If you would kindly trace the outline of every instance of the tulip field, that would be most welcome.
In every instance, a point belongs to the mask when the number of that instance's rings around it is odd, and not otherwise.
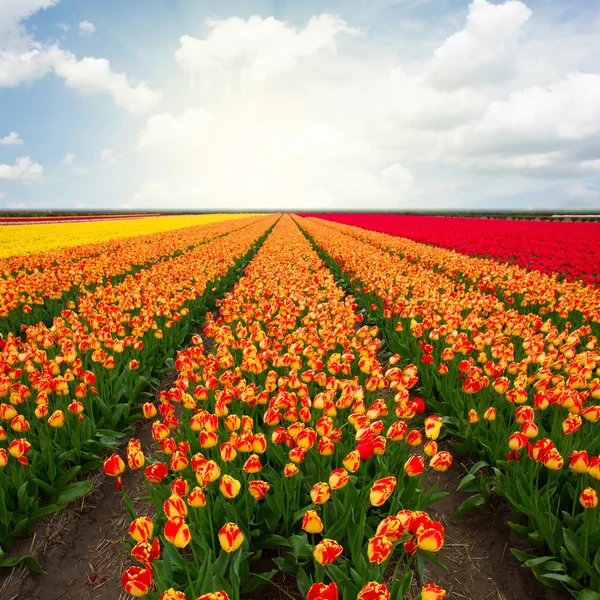
[[[436,503],[461,495],[450,520],[458,529],[465,518],[501,503],[520,544],[505,551],[536,579],[541,590],[552,588],[563,598],[600,600],[600,430],[600,263],[595,259],[600,225],[385,215],[323,215],[242,214],[149,217],[109,221],[0,226],[0,575],[20,568],[24,578],[44,578],[44,561],[20,550],[38,526],[103,485],[117,499],[128,533],[121,539],[127,562],[119,574],[122,598],[141,597],[150,600],[235,600],[265,596],[305,600],[435,600],[467,598],[446,586],[447,522],[437,518]],[[443,491],[436,477],[454,469],[461,479]],[[589,248],[574,242],[574,235],[588,236]],[[52,598],[76,598],[60,590]]]

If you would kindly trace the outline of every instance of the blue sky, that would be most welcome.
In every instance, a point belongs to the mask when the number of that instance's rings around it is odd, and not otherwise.
[[[192,210],[311,209],[519,209],[600,210],[600,67],[595,59],[600,53],[600,3],[595,1],[529,0],[320,0],[299,1],[147,0],[0,0],[0,209],[188,209]]]

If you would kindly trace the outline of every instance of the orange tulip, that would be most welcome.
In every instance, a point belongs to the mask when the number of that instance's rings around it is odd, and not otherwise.
[[[259,480],[254,480],[249,482],[249,492],[252,497],[256,500],[261,500],[266,494],[271,486],[267,482]]]
[[[370,562],[376,562],[381,565],[388,557],[392,551],[393,545],[391,541],[386,537],[381,535],[377,535],[369,540],[367,549],[368,557]]]
[[[302,522],[302,529],[308,533],[313,534],[320,533],[323,529],[323,524],[318,514],[315,510],[307,510],[304,514]]]
[[[203,508],[206,504],[206,499],[203,491],[200,487],[196,486],[191,491],[188,496],[187,501],[188,505],[194,508]]]
[[[439,586],[434,584],[425,584],[421,591],[421,596],[422,600],[444,600],[446,597],[446,591]]]
[[[338,600],[338,589],[335,583],[331,582],[328,586],[323,583],[314,583],[309,589],[307,593],[306,600]]]
[[[240,528],[236,524],[229,522],[224,525],[219,531],[218,536],[221,547],[228,553],[234,552],[236,550],[241,546],[244,540],[244,536]]]
[[[152,483],[159,483],[167,476],[169,471],[168,466],[164,463],[155,463],[146,467],[145,472],[146,478]]]
[[[587,451],[583,450],[584,451],[574,451],[570,453],[569,458],[569,468],[575,472],[581,474],[587,473],[589,464],[589,460]]]
[[[324,539],[315,546],[313,552],[313,556],[318,563],[322,565],[328,565],[333,563],[341,554],[343,550],[342,546],[335,541],[330,539]]]
[[[48,419],[48,424],[50,427],[57,428],[63,427],[65,420],[65,413],[61,410],[56,410]]]
[[[360,591],[357,596],[357,600],[390,600],[390,593],[385,585],[377,582],[372,581],[367,583]]]
[[[343,464],[346,470],[352,473],[356,472],[360,465],[360,456],[358,451],[354,450],[349,453],[343,460]]]
[[[324,482],[318,482],[311,488],[310,495],[313,503],[318,505],[323,504],[329,500],[331,496],[331,492],[328,484]]]
[[[290,478],[298,474],[299,470],[297,466],[293,463],[289,463],[285,465],[284,470],[284,475],[286,478]]]
[[[241,483],[237,480],[229,475],[223,475],[219,483],[219,489],[223,496],[229,499],[233,499],[239,494],[241,487]]]
[[[253,474],[260,472],[262,469],[262,465],[259,456],[256,454],[252,454],[246,461],[243,468],[246,473]]]
[[[160,596],[159,600],[186,600],[185,593],[183,592],[177,591],[173,588],[170,588],[164,592]]]
[[[148,568],[143,569],[139,567],[130,567],[123,573],[121,581],[123,589],[128,593],[136,597],[142,597],[148,593],[152,584],[152,570]]]
[[[129,528],[129,533],[133,538],[136,542],[146,541],[152,537],[153,531],[153,524],[152,520],[148,517],[139,517],[132,522]]]
[[[350,479],[348,472],[344,468],[339,468],[332,471],[329,477],[329,486],[332,490],[336,490],[341,489],[346,486]]]
[[[441,451],[432,458],[430,462],[430,466],[436,471],[441,472],[447,471],[450,467],[453,461],[452,456],[449,452],[445,451]]]
[[[406,474],[410,477],[416,476],[422,473],[425,467],[424,458],[418,455],[411,455],[404,465],[404,470]]]
[[[177,517],[185,518],[188,513],[186,504],[180,496],[174,494],[165,501],[163,505],[164,511],[166,516],[170,519]]]
[[[596,491],[590,487],[586,487],[581,493],[579,497],[580,504],[586,509],[596,508],[598,504],[598,496]]]
[[[167,520],[164,529],[164,537],[177,548],[185,548],[191,540],[191,534],[189,528],[185,522],[184,518],[176,516]]]
[[[226,592],[224,591],[219,591],[217,592],[213,592],[204,594],[198,597],[196,600],[229,600],[229,598]]]
[[[395,477],[389,476],[378,480],[374,483],[370,491],[370,501],[372,506],[382,506],[389,498],[395,489],[397,482]]]

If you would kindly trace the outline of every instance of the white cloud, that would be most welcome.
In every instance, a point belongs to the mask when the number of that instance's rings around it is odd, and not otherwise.
[[[88,168],[75,166],[71,168],[71,173],[78,175],[88,174],[89,172]]]
[[[65,33],[69,32],[70,28],[70,26],[66,23],[60,23],[57,25],[59,29],[60,29]]]
[[[0,12],[0,87],[12,87],[41,78],[48,74],[53,73],[64,79],[68,86],[87,93],[107,93],[111,95],[115,103],[133,114],[141,114],[155,109],[160,100],[162,93],[152,89],[144,82],[132,83],[125,74],[112,71],[108,60],[101,58],[86,57],[79,59],[72,53],[61,48],[56,44],[46,44],[35,40],[25,28],[23,21],[38,11],[53,6],[59,0],[3,0]]]
[[[94,34],[96,29],[94,24],[86,20],[80,22],[78,26],[79,34],[83,36],[90,36]]]
[[[17,132],[10,132],[7,136],[0,138],[0,145],[21,145],[24,143]]]
[[[200,148],[206,144],[206,133],[214,119],[212,114],[208,111],[203,109],[191,109],[176,117],[169,113],[154,115],[147,122],[145,129],[141,132],[137,147],[141,151],[179,151],[183,152],[190,151],[196,147]]]
[[[7,194],[5,193],[0,192],[0,201],[5,199],[7,196]]]
[[[116,165],[122,157],[122,155],[118,153],[113,149],[104,149],[100,151],[99,156],[100,160],[112,164]]]
[[[65,164],[71,164],[74,162],[75,158],[75,157],[74,153],[67,153],[63,159],[62,163],[63,162]]]
[[[447,38],[444,43],[435,50],[430,66],[429,77],[435,86],[454,89],[469,85],[480,85],[488,83],[497,83],[511,75],[518,59],[518,41],[524,25],[532,15],[532,11],[521,0],[507,0],[500,4],[494,4],[486,0],[473,0],[469,7],[466,24],[463,29]]]
[[[246,20],[235,17],[221,20],[217,19],[208,20],[209,33],[203,40],[186,35],[181,37],[180,46],[175,55],[176,60],[182,69],[191,75],[204,78],[219,78],[223,75],[230,75],[231,71],[239,71],[244,83],[261,82],[280,73],[291,70],[303,60],[324,53],[335,54],[337,49],[335,38],[343,33],[355,35],[359,31],[351,27],[339,16],[328,14],[321,14],[310,19],[306,26],[299,30],[273,17],[263,18],[256,16]]]
[[[64,78],[67,85],[83,92],[93,94],[105,92],[111,94],[116,104],[123,107],[132,114],[141,114],[146,113],[154,109],[160,100],[161,93],[151,90],[143,81],[134,86],[128,81],[126,75],[121,73],[116,73],[112,71],[108,60],[88,57],[78,60],[70,53],[60,51],[60,57],[54,63],[53,67],[56,74]]]
[[[379,39],[363,35],[353,24],[328,14],[315,16],[299,28],[273,18],[208,20],[205,37],[182,36],[175,59],[192,84],[186,109],[152,115],[138,136],[137,148],[154,176],[154,182],[140,182],[140,189],[129,202],[136,207],[148,202],[158,208],[167,202],[189,206],[215,205],[231,207],[292,208],[395,208],[418,205],[424,207],[477,203],[480,199],[564,189],[551,182],[598,172],[596,145],[600,128],[600,73],[589,70],[587,55],[576,48],[586,45],[600,49],[595,39],[550,25],[519,0],[496,1],[473,0],[455,31],[430,45],[428,53],[410,61],[383,54]],[[556,39],[570,40],[567,53],[557,49]],[[588,73],[578,67],[587,63]]]
[[[15,165],[4,164],[0,164],[0,180],[29,182],[39,180],[43,174],[43,166],[34,162],[27,156],[23,157],[17,158]]]
[[[589,187],[583,184],[574,184],[567,188],[567,196],[577,205],[593,208],[597,210],[600,209],[600,185],[596,185],[595,187]]]

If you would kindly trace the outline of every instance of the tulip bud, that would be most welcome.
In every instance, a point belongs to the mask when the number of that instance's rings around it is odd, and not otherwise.
[[[136,597],[142,597],[148,593],[152,584],[152,570],[148,567],[144,569],[137,567],[130,567],[123,573],[121,581],[123,589],[128,593]]]
[[[191,540],[191,533],[183,517],[179,517],[175,516],[175,517],[168,519],[165,525],[164,534],[165,539],[172,543],[177,548],[185,548]]]
[[[303,517],[302,525],[302,529],[308,533],[313,534],[320,533],[323,529],[323,524],[318,514],[315,510],[307,510]]]
[[[596,508],[598,504],[598,496],[596,491],[590,487],[586,487],[581,493],[579,499],[581,505],[586,509]]]
[[[390,600],[390,593],[385,585],[377,582],[371,581],[366,584],[357,595],[357,600]]]
[[[236,550],[241,546],[244,540],[244,536],[239,527],[235,524],[230,522],[225,524],[219,531],[218,536],[220,544],[223,550],[228,553],[234,552]]]
[[[324,539],[315,546],[313,552],[313,556],[318,563],[322,565],[328,565],[333,563],[341,554],[343,550],[343,547],[335,541],[330,539]]]

